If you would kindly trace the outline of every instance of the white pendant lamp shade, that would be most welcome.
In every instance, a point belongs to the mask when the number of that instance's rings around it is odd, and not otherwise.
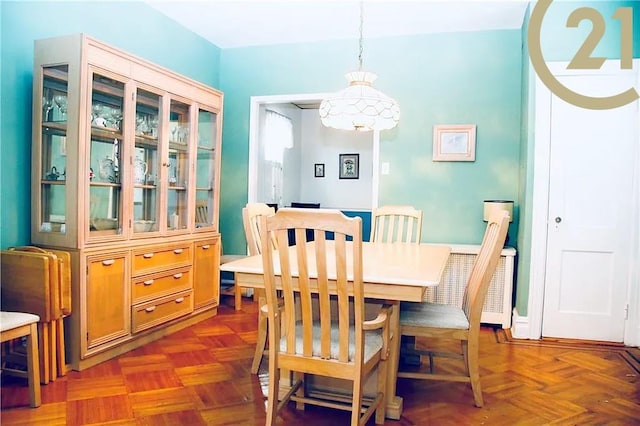
[[[364,2],[360,1],[360,12],[358,70],[344,75],[350,83],[348,87],[328,97],[321,102],[319,109],[319,114],[323,125],[334,129],[364,131],[377,130],[377,131],[390,129],[396,126],[399,121],[400,111],[398,103],[393,99],[373,88],[373,82],[377,77],[374,73],[363,71],[363,16]]]
[[[346,74],[345,76],[349,82],[349,86],[323,100],[320,105],[319,112],[322,124],[328,127],[344,130],[354,130],[363,131],[391,129],[396,126],[399,120],[400,112],[398,102],[372,87],[373,82],[377,77],[374,73],[362,71],[355,71]]]

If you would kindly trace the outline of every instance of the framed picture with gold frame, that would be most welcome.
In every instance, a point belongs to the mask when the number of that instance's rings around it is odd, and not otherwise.
[[[435,125],[433,132],[433,161],[475,161],[476,129],[476,125]]]

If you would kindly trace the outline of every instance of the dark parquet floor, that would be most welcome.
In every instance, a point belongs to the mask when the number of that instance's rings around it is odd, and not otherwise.
[[[257,306],[248,299],[244,300],[243,309],[237,312],[224,303],[233,303],[225,298],[217,316],[81,372],[72,371],[42,387],[42,407],[29,409],[26,380],[2,376],[0,422],[2,426],[17,425],[232,425],[262,425],[265,419],[265,399],[268,377],[264,370],[258,375],[251,375],[250,368],[256,336]],[[404,413],[399,421],[387,420],[391,425],[640,425],[640,383],[637,350],[616,345],[603,345],[556,341],[517,341],[501,330],[485,327],[481,335],[481,369],[485,408],[475,408],[470,388],[467,384],[399,379],[398,394],[404,398]],[[312,407],[301,413],[291,406],[283,412],[279,421],[281,425],[347,425],[349,413]]]

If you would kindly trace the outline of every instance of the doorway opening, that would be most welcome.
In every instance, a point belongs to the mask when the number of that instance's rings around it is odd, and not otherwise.
[[[369,211],[378,205],[379,167],[379,132],[349,132],[326,128],[321,124],[318,112],[320,102],[328,94],[318,93],[251,97],[250,106],[248,191],[248,202],[278,203],[282,206],[290,206],[292,202],[319,203],[322,208],[333,208],[350,211]],[[288,117],[293,123],[293,144],[283,150],[280,177],[281,181],[273,181],[273,164],[267,161],[265,144],[269,142],[264,133],[267,111]],[[339,179],[340,154],[358,154],[360,159],[358,179]]]

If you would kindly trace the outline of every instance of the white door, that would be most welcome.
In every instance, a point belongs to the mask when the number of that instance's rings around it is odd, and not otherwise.
[[[639,119],[638,102],[612,110],[587,110],[572,105],[552,95],[550,99],[551,121],[547,253],[542,330],[542,336],[622,342],[624,335],[627,294],[630,282],[631,262],[639,262],[631,257],[633,233],[634,165],[637,156]],[[607,96],[624,91],[636,83],[634,74],[616,75],[579,75],[558,77],[563,84],[579,93],[595,96]]]

